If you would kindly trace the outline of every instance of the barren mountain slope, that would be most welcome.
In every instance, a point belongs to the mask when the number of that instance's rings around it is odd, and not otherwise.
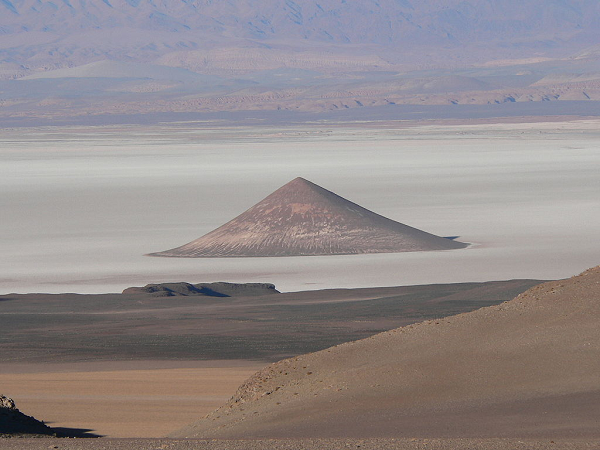
[[[58,119],[103,120],[101,116],[285,110],[315,113],[366,107],[362,114],[370,115],[372,107],[392,105],[436,105],[491,104],[558,100],[587,101],[600,99],[599,82],[593,76],[600,68],[598,53],[600,5],[596,0],[505,0],[496,3],[489,0],[366,0],[362,2],[294,0],[179,0],[154,2],[149,0],[92,0],[83,2],[40,0],[0,0],[0,119],[5,120]],[[314,71],[313,76],[297,76],[296,70]],[[397,117],[398,111],[391,111],[389,117]]]
[[[250,257],[380,253],[455,249],[464,248],[466,244],[430,234],[391,220],[372,212],[302,178],[298,177],[285,185],[239,216],[213,231],[189,243],[174,249],[152,254],[152,256],[185,257]]]
[[[393,330],[362,340],[273,364],[249,379],[229,403],[202,420],[178,432],[175,436],[223,438],[282,437],[585,437],[600,438],[600,411],[597,407],[600,395],[600,266],[570,279],[548,283],[532,288],[509,302],[468,313]]]
[[[247,47],[283,49],[290,45],[310,50],[320,45],[355,46],[354,54],[361,45],[365,54],[377,53],[387,59],[426,62],[434,53],[438,61],[489,60],[493,54],[503,57],[536,56],[576,51],[597,42],[598,4],[595,0],[506,0],[499,2],[480,0],[415,1],[411,0],[368,0],[360,2],[295,0],[231,0],[215,2],[210,0],[175,1],[123,0],[64,1],[2,0],[0,4],[0,34],[4,35],[0,49],[0,62],[44,69],[77,65],[102,59],[150,61],[173,52]]]
[[[590,13],[597,11],[597,3],[591,0],[572,0],[568,2],[557,0],[524,0],[505,0],[501,3],[494,3],[484,0],[448,0],[441,2],[434,0],[419,1],[409,0],[368,0],[361,2],[294,0],[230,0],[215,2],[211,0],[173,1],[156,2],[148,0],[104,0],[84,2],[61,2],[22,0],[3,0],[0,4],[3,18],[0,22],[6,31],[55,31],[61,33],[75,29],[134,27],[163,30],[172,32],[196,29],[226,36],[287,39],[292,38],[330,42],[375,43],[388,43],[403,37],[424,36],[441,42],[476,37],[523,39],[554,26],[553,33],[562,33],[567,38],[575,31],[588,30],[598,22]]]

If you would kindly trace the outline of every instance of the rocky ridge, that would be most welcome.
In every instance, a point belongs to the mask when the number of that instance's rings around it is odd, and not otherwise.
[[[0,437],[13,437],[52,436],[56,436],[56,433],[42,422],[32,417],[26,415],[17,409],[13,400],[3,395],[0,395]]]

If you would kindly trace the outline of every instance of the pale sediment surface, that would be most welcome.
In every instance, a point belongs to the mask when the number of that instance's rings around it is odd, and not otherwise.
[[[160,126],[53,127],[0,131],[0,207],[3,212],[0,224],[0,292],[117,292],[128,286],[170,281],[199,281],[272,282],[282,291],[339,287],[362,287],[522,278],[553,279],[566,277],[597,264],[600,242],[593,239],[599,221],[600,121],[590,120],[570,122],[403,127],[399,124],[343,126],[325,124],[282,128],[264,127],[219,128],[214,124],[185,123]],[[387,217],[440,236],[459,236],[460,241],[474,244],[468,248],[454,251],[342,256],[202,260],[149,258],[142,255],[180,245],[216,228],[291,179],[302,176]]]

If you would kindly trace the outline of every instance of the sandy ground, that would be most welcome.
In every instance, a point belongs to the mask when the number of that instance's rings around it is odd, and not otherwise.
[[[559,279],[597,264],[600,241],[589,240],[599,220],[600,122],[596,119],[586,121],[518,124],[428,125],[406,128],[401,123],[344,125],[330,124],[296,126],[220,127],[216,124],[187,123],[153,126],[56,127],[0,130],[0,208],[4,214],[0,226],[0,245],[4,255],[0,263],[0,292],[118,292],[128,286],[167,281],[262,281],[275,283],[282,291],[345,287],[385,286],[518,278]],[[223,224],[298,175],[302,176],[365,207],[394,220],[442,236],[460,236],[459,240],[476,244],[462,251],[301,258],[181,259],[148,258],[142,255],[184,244]]]
[[[534,450],[600,450],[600,442],[592,442],[584,440],[544,439],[536,440],[526,439],[412,439],[301,439],[257,440],[186,440],[152,439],[148,440],[134,439],[70,439],[66,440],[48,439],[10,439],[0,440],[0,449],[11,450],[19,450],[23,449],[36,450],[58,449],[69,450],[211,450],[344,450],[352,449],[369,450]]]
[[[534,287],[508,302],[459,315],[432,320],[382,333],[363,340],[347,343],[318,352],[281,361],[267,367],[242,386],[232,400],[206,418],[171,435],[175,437],[242,439],[255,438],[415,437],[478,438],[586,438],[593,442],[600,441],[600,327],[600,270],[599,266],[569,279],[545,283]]]
[[[88,435],[93,434],[110,437],[161,437],[213,410],[228,400],[242,382],[265,364],[249,361],[160,362],[142,361],[142,362],[59,364],[10,364],[1,366],[0,389],[10,394],[22,412],[43,421],[53,428],[61,428]]]

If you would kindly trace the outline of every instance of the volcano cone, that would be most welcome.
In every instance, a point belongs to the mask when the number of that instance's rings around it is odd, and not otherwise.
[[[237,217],[211,232],[183,246],[150,255],[153,256],[178,257],[257,257],[327,255],[382,253],[441,250],[464,248],[467,244],[434,235],[391,220],[364,208],[302,178],[298,177],[285,185]]]

